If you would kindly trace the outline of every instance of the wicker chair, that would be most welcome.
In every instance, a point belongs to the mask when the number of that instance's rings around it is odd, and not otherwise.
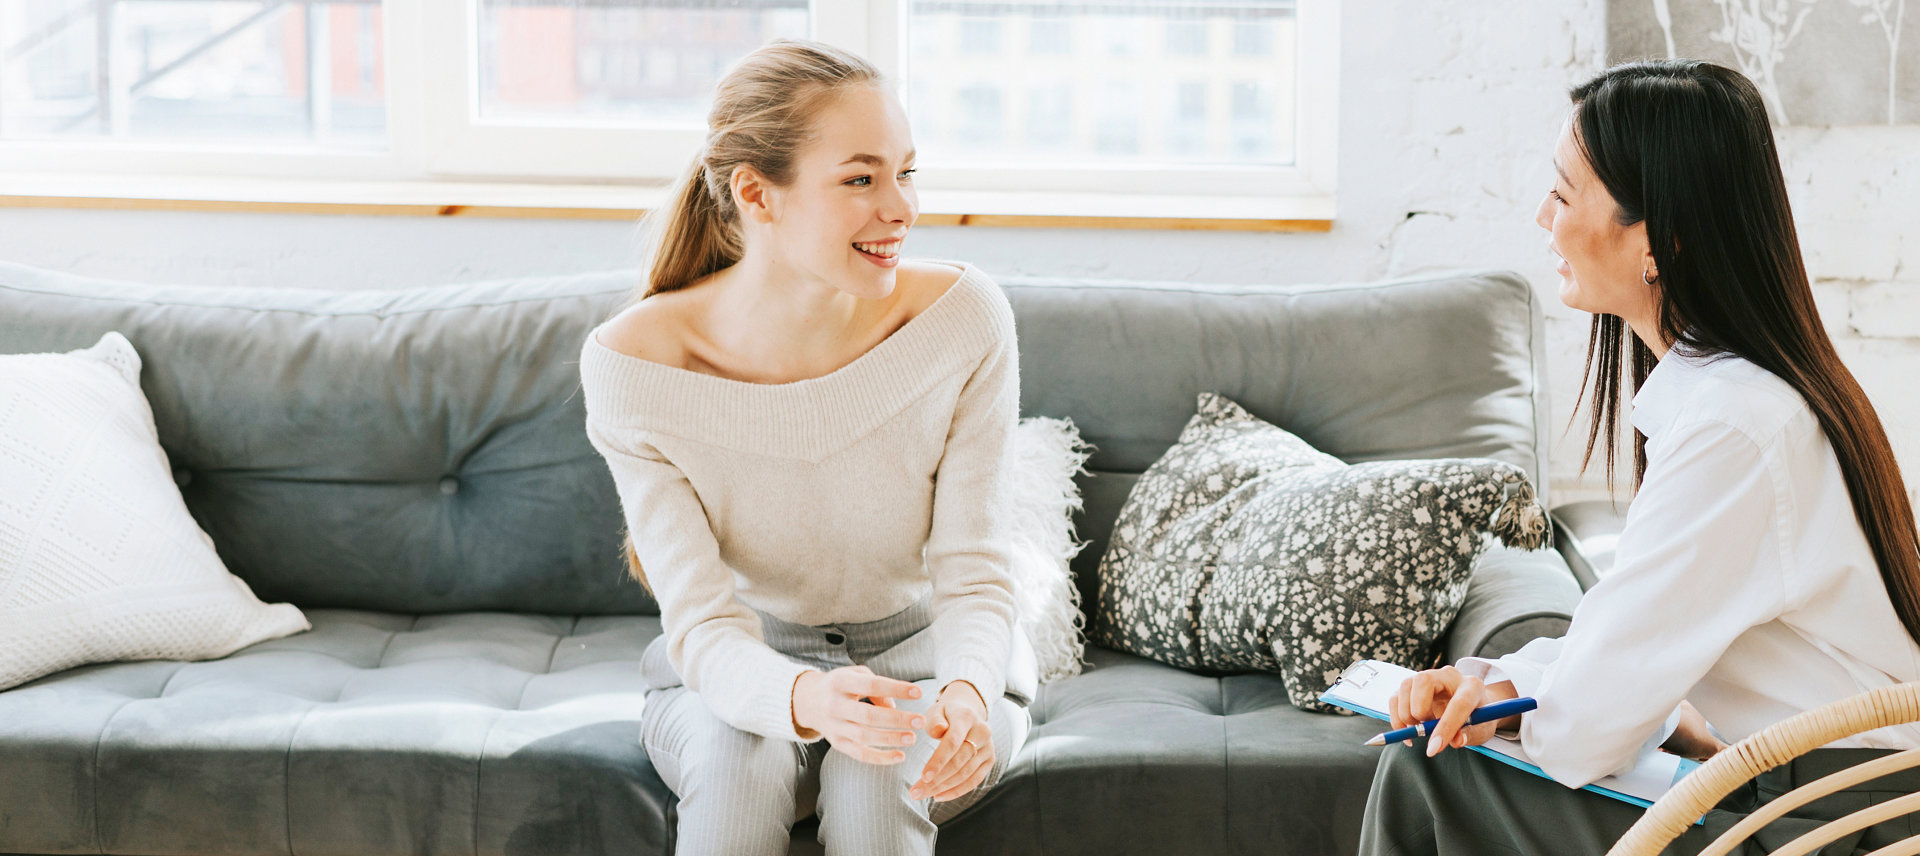
[[[1608,856],[1655,856],[1718,802],[1749,779],[1835,740],[1873,729],[1920,720],[1920,683],[1907,683],[1882,688],[1791,717],[1754,734],[1718,753],[1659,800],[1609,851]],[[1770,801],[1701,851],[1701,856],[1723,856],[1770,822],[1815,799],[1905,769],[1920,767],[1920,749],[1896,753],[1820,778]],[[1829,822],[1789,842],[1771,856],[1800,856],[1840,837],[1890,819],[1920,811],[1920,792],[1877,804]],[[1875,851],[1871,856],[1920,856],[1920,836],[1914,836]]]

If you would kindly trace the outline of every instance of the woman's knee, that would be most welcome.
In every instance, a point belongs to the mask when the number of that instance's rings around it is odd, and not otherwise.
[[[931,853],[938,828],[929,816],[931,800],[908,797],[908,770],[918,771],[910,754],[908,762],[890,765],[871,764],[831,751],[821,764],[818,806],[821,842],[832,852],[919,854]]]
[[[806,770],[803,746],[799,744],[753,734],[717,722],[704,736],[697,760],[688,760],[683,776],[692,776],[708,782],[726,782],[733,788],[742,788],[769,793],[792,793]]]
[[[852,794],[885,794],[898,790],[903,794],[907,787],[918,778],[937,742],[921,734],[916,736],[916,743],[904,750],[905,760],[892,764],[874,764],[859,760],[838,751],[828,751],[821,760],[820,773],[823,791],[830,788]]]
[[[665,703],[645,721],[644,744],[657,770],[672,790],[684,800],[692,792],[719,790],[764,799],[793,794],[806,771],[805,749],[802,745],[741,731],[715,717],[691,692],[680,696],[660,699]]]
[[[1472,753],[1462,750],[1449,750],[1429,759],[1423,751],[1397,746],[1384,747],[1376,768],[1369,800],[1369,811],[1377,800],[1389,803],[1395,811],[1427,813],[1436,796],[1472,786],[1466,781],[1481,771],[1473,763],[1478,760]]]

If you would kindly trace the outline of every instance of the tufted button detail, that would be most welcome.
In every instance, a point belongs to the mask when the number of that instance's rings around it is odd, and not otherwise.
[[[453,476],[446,476],[439,481],[438,486],[440,493],[447,496],[451,496],[457,493],[460,488],[459,480]]]
[[[184,488],[192,482],[192,473],[184,468],[176,468],[173,472],[173,478],[179,488]]]

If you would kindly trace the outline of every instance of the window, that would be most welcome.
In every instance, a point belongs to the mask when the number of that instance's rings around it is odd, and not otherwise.
[[[1231,129],[1233,150],[1247,157],[1271,149],[1275,135],[1275,124],[1270,94],[1257,84],[1242,82],[1232,86],[1232,112]]]
[[[731,61],[771,39],[805,37],[810,33],[805,4],[779,3],[720,5],[691,10],[661,3],[629,8],[606,5],[530,4],[516,0],[481,0],[478,34],[479,84],[478,113],[482,120],[562,119],[581,122],[657,124],[703,122],[712,87]]]
[[[1072,89],[1064,84],[1034,85],[1027,91],[1026,151],[1051,154],[1064,150],[1071,137],[1073,114]]]
[[[962,53],[973,55],[992,55],[1000,53],[1000,37],[1002,22],[992,18],[967,18],[960,21],[960,48]]]
[[[1100,89],[1100,109],[1095,131],[1093,151],[1103,155],[1131,155],[1139,152],[1139,134],[1141,118],[1135,99],[1135,86],[1129,82],[1108,82]]]
[[[1104,53],[1111,57],[1124,57],[1141,53],[1145,34],[1137,16],[1126,14],[1082,15],[1092,20],[1100,42],[1104,47]]]
[[[1072,28],[1070,22],[1056,19],[1036,18],[1030,23],[1028,53],[1035,55],[1064,55],[1072,50]]]
[[[1272,21],[1262,20],[1239,20],[1233,25],[1234,41],[1234,54],[1240,56],[1269,56],[1275,52],[1275,43],[1280,38]]]
[[[1135,0],[1086,4],[1046,0],[130,0],[0,0],[0,152],[14,169],[357,178],[526,179],[661,182],[678,174],[704,135],[703,118],[715,82],[738,57],[773,38],[814,38],[861,52],[900,82],[920,151],[922,190],[1328,196],[1331,191],[1338,0]]]
[[[993,147],[1000,142],[1003,111],[1000,87],[989,84],[978,84],[962,90],[959,94],[961,116],[958,135],[961,140],[978,146]]]
[[[1166,126],[1166,146],[1169,151],[1181,155],[1194,155],[1204,152],[1207,146],[1208,128],[1207,84],[1203,81],[1177,82],[1173,91],[1171,115]]]
[[[1208,33],[1208,24],[1205,20],[1169,19],[1166,25],[1166,52],[1172,56],[1203,56],[1207,53]]]
[[[352,150],[382,147],[386,131],[381,9],[375,3],[127,2],[0,0],[0,138],[186,142],[237,141],[324,146]]]
[[[965,176],[967,186],[1016,190],[1034,183],[1072,182],[1071,175],[1101,176],[1083,186],[1101,188],[1206,188],[1198,192],[1268,193],[1327,186],[1316,155],[1331,154],[1320,139],[1302,140],[1299,131],[1330,135],[1331,127],[1300,124],[1298,111],[1328,106],[1301,99],[1330,78],[1326,30],[1316,39],[1302,35],[1328,4],[1287,0],[1172,0],[1120,3],[1014,2],[1010,0],[911,0],[908,23],[916,47],[907,59],[916,98],[908,105],[922,157],[922,189]],[[938,116],[963,90],[987,83],[1029,94],[1023,117],[1027,130],[987,147],[955,125],[944,131]],[[972,58],[964,28],[987,17],[1033,33],[1025,50],[1008,50],[988,61]],[[1057,99],[1085,106],[1087,122],[1045,118],[1044,104]],[[1066,95],[1035,96],[1042,82],[1067,89]],[[1002,100],[1002,109],[1018,109],[1011,100]]]

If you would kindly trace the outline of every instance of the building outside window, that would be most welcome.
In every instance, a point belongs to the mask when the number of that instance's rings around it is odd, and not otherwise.
[[[1028,53],[1036,56],[1055,55],[1063,55],[1071,52],[1073,31],[1071,23],[1065,20],[1045,18],[1035,18],[1030,22]]]
[[[1171,116],[1167,126],[1166,146],[1169,152],[1178,155],[1193,155],[1204,151],[1207,145],[1208,127],[1207,120],[1207,84],[1202,81],[1182,81],[1174,85]]]
[[[1141,116],[1135,101],[1137,88],[1130,81],[1112,81],[1103,85],[1100,91],[1100,105],[1094,143],[1095,151],[1108,155],[1131,155],[1139,152]]]
[[[1208,33],[1208,22],[1204,20],[1172,19],[1165,24],[1166,38],[1166,53],[1173,56],[1203,56],[1207,53]]]
[[[498,176],[661,181],[678,173],[699,144],[714,83],[736,59],[773,38],[812,38],[849,46],[867,55],[900,82],[921,154],[923,188],[946,181],[1030,189],[1128,186],[1177,192],[1206,172],[1223,192],[1255,192],[1252,187],[1330,187],[1330,173],[1299,158],[1303,146],[1331,153],[1331,54],[1302,30],[1329,15],[1333,0],[1143,0],[1121,3],[1063,3],[1046,0],[318,0],[0,0],[0,151],[23,168],[114,168],[129,164],[172,173],[300,173],[354,177]],[[87,152],[61,144],[78,138],[124,147]]]
[[[960,21],[960,48],[962,53],[973,55],[995,55],[1001,53],[1001,34],[1003,26],[1000,20],[989,18],[965,18]]]
[[[1251,57],[1270,56],[1275,53],[1276,43],[1279,37],[1270,21],[1254,20],[1236,21],[1233,28],[1234,55]]]
[[[1064,83],[1034,84],[1027,91],[1027,106],[1025,124],[1025,149],[1029,152],[1042,155],[1053,154],[1066,149],[1071,140],[1074,116],[1072,88]]]
[[[1232,113],[1231,130],[1233,150],[1247,156],[1251,156],[1270,150],[1273,145],[1273,111],[1270,96],[1255,83],[1235,83],[1232,88]]]
[[[957,137],[965,143],[992,148],[1001,142],[1004,112],[1002,90],[997,86],[990,84],[976,84],[959,91],[960,114]]]

